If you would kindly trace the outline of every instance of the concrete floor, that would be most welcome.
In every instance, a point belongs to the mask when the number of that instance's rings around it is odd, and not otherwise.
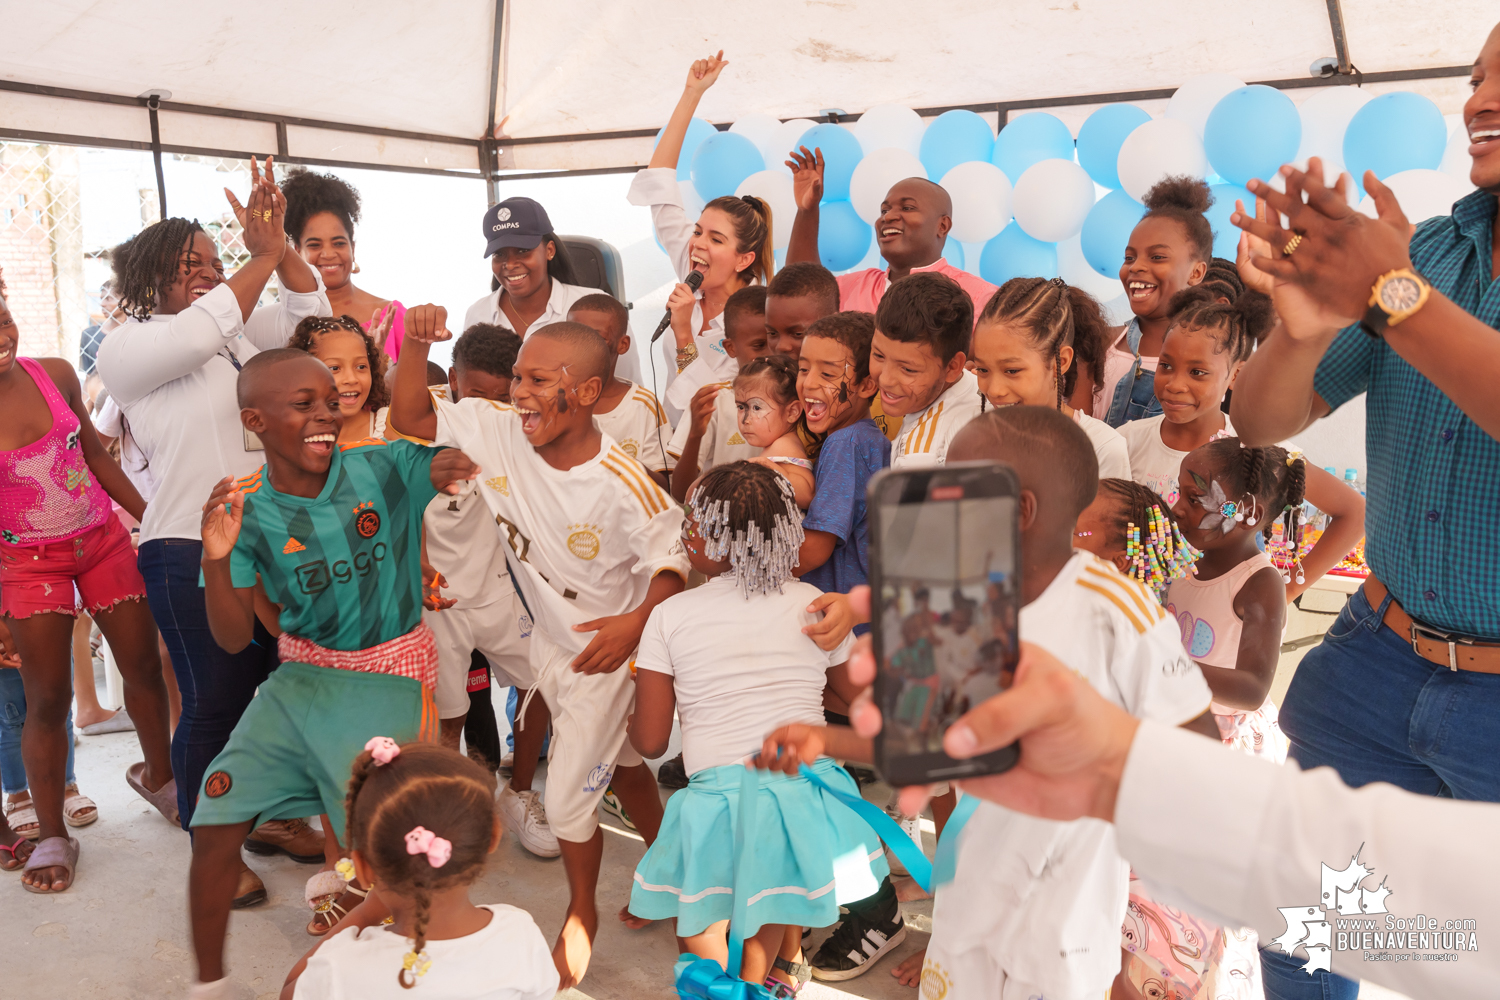
[[[0,873],[0,937],[7,960],[0,992],[2,1000],[139,1000],[185,996],[193,974],[185,901],[188,837],[165,822],[124,783],[123,773],[140,755],[133,733],[79,738],[77,768],[81,789],[100,805],[100,821],[76,833],[83,849],[74,888],[54,897],[23,892],[18,875]],[[607,824],[599,895],[601,925],[590,970],[580,989],[563,995],[571,1000],[640,1000],[670,995],[670,968],[678,953],[670,926],[662,922],[639,932],[626,929],[612,917],[627,902],[632,873],[644,846],[634,835]],[[303,900],[303,884],[316,869],[283,858],[250,860],[269,890],[267,903],[232,915],[227,957],[236,1000],[275,1000],[288,969],[314,942],[303,930],[310,916]],[[477,902],[506,902],[529,910],[550,941],[560,927],[567,897],[561,861],[535,859],[507,835],[473,894]],[[833,986],[814,982],[802,992],[805,1000],[852,996],[881,1000],[917,1000],[917,991],[899,985],[889,974],[898,961],[925,945],[931,925],[931,903],[910,880],[897,880],[909,931],[906,942],[863,977]],[[1293,610],[1288,623],[1287,640],[1324,631],[1333,617]],[[1306,646],[1282,654],[1272,695],[1279,704]],[[1398,995],[1365,983],[1360,996],[1366,1000],[1403,1000]],[[872,801],[885,802],[885,790],[878,785],[865,792]],[[928,823],[927,849],[934,849]],[[827,932],[817,931],[814,948]]]
[[[100,820],[75,833],[82,845],[75,887],[54,897],[24,892],[18,873],[0,873],[0,951],[8,957],[0,987],[2,1000],[140,1000],[186,996],[193,974],[185,895],[189,853],[188,835],[168,824],[124,783],[124,771],[141,755],[133,733],[79,738],[75,763],[81,789],[99,804]],[[581,989],[563,995],[571,1000],[638,1000],[671,995],[671,966],[679,953],[669,923],[659,923],[640,931],[629,931],[613,917],[628,900],[631,876],[645,846],[635,835],[606,824],[604,860],[598,897],[602,922],[590,969]],[[286,858],[248,858],[267,886],[268,902],[232,915],[227,955],[235,1000],[275,1000],[289,968],[314,943],[304,930],[310,914],[304,902],[303,884],[318,869]],[[504,902],[529,910],[550,942],[560,927],[568,898],[561,860],[541,860],[524,851],[508,833],[472,895],[477,902]],[[854,996],[883,1000],[915,1000],[916,991],[902,987],[887,972],[901,959],[925,944],[930,928],[931,900],[919,897],[903,904],[910,931],[906,943],[863,977],[832,987],[814,983],[801,994],[807,1000]],[[901,895],[921,895],[911,880],[901,880]],[[885,791],[877,785],[866,794],[883,804]]]

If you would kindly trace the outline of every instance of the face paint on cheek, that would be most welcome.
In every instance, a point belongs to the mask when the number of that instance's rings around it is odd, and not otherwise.
[[[566,414],[569,408],[566,396],[566,391],[560,387],[557,390],[557,398],[558,412],[561,414]]]
[[[847,403],[849,399],[848,392],[848,385],[847,380],[840,380],[838,400],[841,404]]]

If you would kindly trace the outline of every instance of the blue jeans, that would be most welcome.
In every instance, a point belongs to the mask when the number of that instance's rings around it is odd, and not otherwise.
[[[21,751],[22,731],[26,720],[27,709],[23,682],[19,668],[0,668],[0,791],[10,794],[26,791],[29,786]],[[65,780],[68,785],[75,784],[73,715],[70,709],[65,725],[65,732],[68,748]]]
[[[1105,420],[1111,427],[1117,428],[1127,422],[1160,415],[1163,411],[1154,391],[1154,371],[1142,368],[1138,358],[1130,370],[1125,373],[1117,384]]]
[[[1295,673],[1280,712],[1280,725],[1291,741],[1290,755],[1303,769],[1331,765],[1351,788],[1381,780],[1417,794],[1500,802],[1500,681],[1500,675],[1448,670],[1417,656],[1407,639],[1381,623],[1390,598],[1373,608],[1362,590],[1352,595],[1322,643],[1309,651]],[[1279,1000],[1355,1000],[1359,984],[1322,971],[1311,976],[1301,970],[1305,958],[1287,956],[1278,949],[1261,950],[1266,997]],[[1307,872],[1309,889],[1317,891],[1318,872]]]
[[[207,766],[220,753],[256,690],[279,663],[275,641],[257,619],[252,643],[236,655],[224,651],[213,639],[207,620],[204,592],[199,582],[202,547],[200,541],[185,539],[155,539],[139,546],[139,564],[152,614],[165,641],[181,695],[181,717],[172,739],[171,756],[182,826],[187,830]]]

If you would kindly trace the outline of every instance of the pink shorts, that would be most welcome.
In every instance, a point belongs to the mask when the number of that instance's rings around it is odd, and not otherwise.
[[[108,610],[122,600],[139,600],[145,597],[144,581],[137,567],[137,557],[129,535],[117,517],[110,516],[103,524],[71,539],[26,546],[0,545],[0,615],[23,619],[37,613],[50,612],[76,616],[78,603],[75,599],[75,584],[83,607],[91,614]]]

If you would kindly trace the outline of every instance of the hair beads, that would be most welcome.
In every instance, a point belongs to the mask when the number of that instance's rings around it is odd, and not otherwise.
[[[764,594],[775,588],[779,593],[783,584],[793,577],[804,536],[800,511],[796,506],[793,488],[786,478],[763,466],[743,461],[720,466],[705,475],[690,498],[689,507],[703,541],[703,556],[716,562],[727,558],[743,595]]]
[[[1144,534],[1141,527],[1132,522],[1128,524],[1126,532],[1126,553],[1129,564],[1128,574],[1155,592],[1175,579],[1186,575],[1201,554],[1188,544],[1175,523],[1165,516],[1159,505],[1153,504],[1150,508]]]

